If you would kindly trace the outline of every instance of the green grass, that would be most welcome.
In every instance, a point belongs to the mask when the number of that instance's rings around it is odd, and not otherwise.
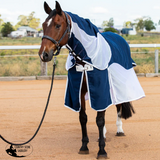
[[[41,75],[40,60],[38,56],[34,56],[36,57],[0,57],[0,76],[36,76]],[[135,69],[136,73],[153,73],[154,71],[154,53],[148,53],[144,54],[140,53],[135,53],[137,54],[132,54],[132,57],[135,62],[136,62],[137,66]],[[66,75],[67,73],[67,71],[65,69],[65,65],[67,57],[67,55],[62,55],[62,54],[64,51],[58,56],[57,57],[57,63],[55,73],[57,75]],[[53,64],[53,59],[52,61],[47,63],[47,67],[48,73],[46,74],[50,75],[52,74]],[[159,63],[160,61],[160,56],[159,58]],[[160,67],[160,62],[159,65]]]
[[[38,49],[32,49],[34,50],[30,49],[26,50],[28,49],[25,49],[21,50],[23,49],[20,50],[18,49],[16,50],[0,50],[0,56],[11,55],[27,55],[25,54],[30,55],[34,55],[32,54],[38,55]]]
[[[124,35],[123,38],[130,42],[130,44],[160,44],[160,36],[159,35],[155,36],[143,36],[143,37],[139,35],[127,35],[129,36]]]
[[[2,37],[4,38],[0,39],[0,45],[40,45],[41,43],[41,38],[39,37],[33,38],[35,37],[30,37],[16,38],[13,39],[8,37]]]
[[[0,76],[35,76],[41,75],[40,60],[39,56],[38,55],[38,50],[0,50],[0,55],[3,57],[0,57]],[[65,64],[67,57],[67,55],[61,55],[65,53],[68,54],[68,52],[66,49],[62,49],[60,54],[57,58],[57,62],[55,74],[58,75],[66,75],[67,73],[67,71],[65,69]],[[47,69],[48,73],[46,74],[51,75],[52,73],[53,65],[53,61],[47,63]],[[21,56],[15,57],[4,57],[2,56],[11,55],[24,55],[27,54],[31,54],[36,56],[19,57]]]
[[[155,70],[154,65],[155,62],[153,61],[155,60],[154,53],[147,53],[143,54],[141,53],[137,53],[135,54],[131,54],[132,57],[135,62],[136,62],[137,66],[134,68],[136,73],[154,73]],[[160,69],[160,56],[159,58],[159,71]]]
[[[38,57],[15,57],[9,58],[7,57],[3,58],[4,57],[0,58],[0,76],[27,76],[40,75],[40,61]]]
[[[41,75],[40,60],[38,56],[36,57],[1,57],[0,60],[0,76],[36,76]],[[55,74],[58,75],[66,75],[67,73],[67,71],[65,69],[66,56],[61,56],[61,55],[57,58],[57,62]],[[49,62],[47,64],[48,75],[51,75],[52,73],[53,65],[53,61]]]

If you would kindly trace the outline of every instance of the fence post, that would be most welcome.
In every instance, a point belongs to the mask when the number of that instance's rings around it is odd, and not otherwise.
[[[47,63],[40,60],[41,66],[41,76],[47,76]]]
[[[159,69],[158,66],[159,60],[158,53],[159,55],[159,50],[157,48],[155,51],[155,73],[158,73]]]

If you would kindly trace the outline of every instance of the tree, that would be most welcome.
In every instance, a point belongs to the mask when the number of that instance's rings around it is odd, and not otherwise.
[[[124,22],[124,25],[122,25],[126,28],[132,28],[135,24],[130,21]]]
[[[22,26],[28,26],[28,23],[27,16],[21,15],[18,17],[19,23],[18,21],[17,25]]]
[[[2,25],[4,23],[3,19],[0,18],[0,31],[1,33]],[[1,18],[1,13],[0,16]]]
[[[4,22],[2,21],[4,20],[0,18],[0,27]],[[1,13],[0,16],[1,18]]]
[[[103,21],[102,26],[106,28],[108,25],[108,21],[106,20],[107,21]]]
[[[144,23],[144,28],[148,31],[152,31],[150,30],[156,29],[154,23],[151,19],[152,18],[149,18],[145,20]]]
[[[112,27],[108,27],[110,28],[106,28],[105,27],[104,32],[108,32],[108,31],[116,33],[118,33],[120,32],[116,29]]]
[[[109,21],[103,21],[102,26],[106,28],[109,27],[113,27],[114,25],[114,19],[112,18],[110,18]]]
[[[37,29],[38,28],[40,23],[40,19],[39,18],[35,18],[34,16],[35,12],[32,12],[28,17],[29,26],[32,28]]]
[[[108,23],[108,27],[113,27],[114,25],[114,19],[112,18],[110,18]]]
[[[15,28],[17,28],[19,26],[28,26],[32,28],[37,29],[38,28],[40,23],[40,19],[39,18],[35,18],[34,16],[35,12],[32,12],[28,15],[30,16],[20,15],[18,18],[19,22],[16,24]]]
[[[137,31],[145,29],[144,28],[144,22],[143,18],[139,18],[134,21],[137,21],[136,25],[136,29]]]
[[[148,31],[153,30],[151,29],[155,29],[155,26],[153,22],[150,17],[144,16],[140,18],[138,18],[134,21],[138,22],[134,24],[138,25],[136,27],[137,32],[139,30],[143,30],[144,28]]]
[[[2,28],[1,32],[4,37],[8,37],[6,36],[11,33],[13,30],[14,32],[14,29],[11,23],[10,22],[6,22],[8,23],[4,23],[2,26]]]
[[[20,27],[22,26],[18,24],[17,23],[14,27],[15,31],[16,30]]]
[[[135,20],[136,29],[137,31],[145,29],[144,28],[144,23],[145,19],[149,18],[145,16],[143,16],[143,17],[135,19],[134,22]]]
[[[110,31],[111,32],[118,33],[120,32],[113,27],[114,25],[114,19],[112,18],[110,18],[109,21],[103,21],[102,25],[104,28],[104,32]]]

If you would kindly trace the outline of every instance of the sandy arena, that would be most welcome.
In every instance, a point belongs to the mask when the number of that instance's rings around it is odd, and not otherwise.
[[[5,160],[21,159],[30,160],[95,160],[98,152],[98,145],[97,141],[98,135],[98,129],[96,125],[96,111],[90,108],[88,100],[87,103],[88,126],[89,144],[89,155],[79,155],[78,152],[81,145],[81,128],[79,122],[79,114],[64,107],[64,97],[66,82],[66,80],[55,80],[50,102],[48,110],[42,126],[38,134],[29,144],[32,145],[33,149],[32,153],[28,156],[24,158],[15,158],[8,155],[5,151],[7,144],[0,139],[0,159]],[[116,107],[114,106],[109,107],[106,112],[105,120],[107,131],[106,138],[107,136],[106,149],[109,160],[160,160],[160,78],[147,78],[141,77],[139,80],[145,92],[146,96],[145,98],[133,102],[136,113],[133,117],[128,120],[123,120],[123,128],[126,136],[122,137],[116,137]],[[0,134],[10,141],[14,142],[25,141],[29,139],[34,133],[38,126],[42,116],[46,103],[50,86],[50,80],[38,80],[34,81],[22,81],[0,82]]]

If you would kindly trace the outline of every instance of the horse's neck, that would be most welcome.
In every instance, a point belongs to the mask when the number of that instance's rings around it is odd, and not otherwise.
[[[64,17],[66,24],[66,25],[68,27],[68,20],[69,20],[69,24],[70,24],[70,30],[69,33],[67,33],[67,35],[69,37],[68,39],[64,45],[66,45],[68,42],[71,35],[70,35],[71,34],[71,27],[73,26],[71,25],[71,17],[67,13],[66,14],[63,12],[63,17]],[[68,20],[67,20],[67,17],[68,17]],[[66,17],[66,16],[68,16]],[[69,35],[68,35],[69,34]]]
[[[70,31],[72,26],[71,25],[71,18],[68,13],[67,16],[70,22]],[[67,18],[66,21],[67,23]]]

